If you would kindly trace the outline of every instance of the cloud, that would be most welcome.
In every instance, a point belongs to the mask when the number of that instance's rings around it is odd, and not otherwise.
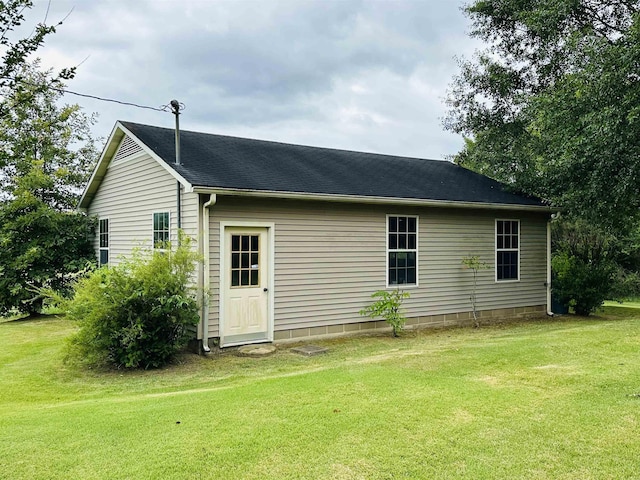
[[[468,54],[475,45],[465,36],[466,22],[455,2],[425,1],[233,1],[109,1],[76,3],[65,0],[53,0],[49,19],[61,19],[75,5],[72,14],[48,41],[40,53],[46,65],[61,67],[82,63],[69,89],[158,107],[175,97],[187,105],[181,120],[185,127],[204,131],[350,149],[439,158],[460,148],[461,140],[443,131],[440,120],[445,111],[443,101],[447,85],[457,69],[453,56]],[[100,112],[99,134],[107,136],[116,118],[168,126],[173,123],[170,115],[69,97],[89,110]],[[43,3],[33,9],[34,18],[41,18]]]

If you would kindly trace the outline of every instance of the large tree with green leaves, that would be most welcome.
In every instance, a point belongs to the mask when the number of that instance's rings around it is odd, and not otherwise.
[[[450,110],[444,126],[467,137],[465,148],[454,158],[458,163],[512,185],[519,190],[545,198],[565,209],[566,214],[584,218],[611,230],[619,230],[631,225],[638,216],[640,205],[640,5],[638,1],[622,0],[477,0],[464,8],[472,23],[472,35],[484,41],[489,46],[473,59],[462,62],[460,74],[454,79],[447,100]]]
[[[46,36],[55,31],[55,27],[38,24],[29,38],[11,41],[11,34],[24,20],[24,12],[32,6],[30,0],[0,1],[0,44],[3,54],[0,70],[0,316],[14,309],[29,313],[39,312],[43,303],[36,291],[43,286],[63,290],[68,284],[71,275],[95,258],[89,233],[90,223],[87,217],[73,211],[81,188],[97,155],[94,141],[90,133],[93,118],[82,113],[79,106],[62,104],[63,80],[72,78],[74,69],[67,69],[57,73],[42,71],[37,60],[30,63],[30,57],[42,44]]]
[[[85,114],[78,104],[61,104],[63,83],[59,80],[52,80],[50,71],[40,71],[39,61],[24,65],[15,70],[16,78],[21,79],[13,85],[0,88],[0,94],[4,100],[5,112],[0,118],[0,191],[5,199],[11,197],[18,186],[19,180],[32,170],[35,164],[50,180],[49,187],[40,187],[36,193],[43,202],[55,209],[68,210],[75,207],[80,193],[97,155],[96,143],[90,129],[94,122],[94,116]]]
[[[95,263],[95,254],[90,235],[91,221],[85,215],[53,208],[42,199],[41,192],[52,191],[54,184],[53,177],[44,173],[41,162],[34,162],[31,170],[19,178],[11,200],[0,206],[0,316],[15,310],[30,314],[38,313],[42,310],[43,299],[39,292],[40,288],[48,288],[65,293],[72,284],[76,273]]]

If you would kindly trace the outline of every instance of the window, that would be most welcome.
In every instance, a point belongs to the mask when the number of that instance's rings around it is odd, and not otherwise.
[[[99,261],[100,265],[105,265],[109,263],[109,220],[105,218],[99,220]]]
[[[519,280],[519,250],[520,244],[519,240],[520,224],[519,220],[496,220],[496,281]]]
[[[260,282],[259,255],[259,235],[255,234],[233,234],[231,237],[231,287],[252,287],[259,286]]]
[[[166,249],[170,240],[170,223],[169,212],[153,213],[153,249]]]
[[[388,285],[417,285],[417,249],[418,241],[417,237],[418,225],[418,218],[414,216],[387,216],[387,258],[388,262],[387,281]]]

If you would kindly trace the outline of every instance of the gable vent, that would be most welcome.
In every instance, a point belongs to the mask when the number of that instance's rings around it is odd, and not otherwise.
[[[144,151],[130,136],[125,136],[118,149],[113,159],[113,163],[115,163],[123,160],[140,153]]]

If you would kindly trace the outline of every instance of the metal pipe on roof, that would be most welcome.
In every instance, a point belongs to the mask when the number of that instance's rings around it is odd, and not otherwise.
[[[176,99],[171,100],[170,104],[172,111],[175,116],[175,164],[180,166],[180,133],[179,118],[181,105]],[[176,196],[177,218],[177,228],[181,230],[181,185],[179,181],[177,181],[176,186]]]
[[[172,112],[175,116],[175,164],[180,166],[180,134],[179,119],[180,111],[181,107],[179,101],[175,100],[171,100],[170,104]]]

